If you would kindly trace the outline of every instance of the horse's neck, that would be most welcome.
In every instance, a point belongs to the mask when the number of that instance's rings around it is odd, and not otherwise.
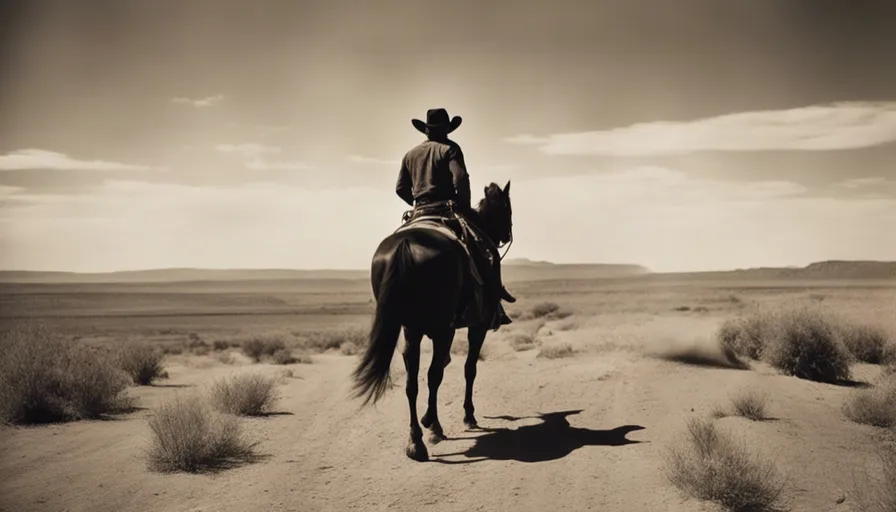
[[[474,210],[472,215],[470,216],[473,223],[483,232],[493,240],[496,238],[496,231],[492,222],[488,215],[484,215],[480,210]]]

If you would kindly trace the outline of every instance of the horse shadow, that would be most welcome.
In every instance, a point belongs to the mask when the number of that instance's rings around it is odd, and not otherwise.
[[[572,427],[566,417],[578,414],[583,410],[570,410],[525,417],[501,416],[489,418],[515,421],[526,419],[540,419],[541,423],[523,426],[515,429],[505,428],[481,428],[475,429],[486,433],[480,436],[463,438],[475,440],[474,445],[466,450],[458,452],[440,454],[431,461],[446,464],[462,464],[490,460],[510,460],[529,463],[550,461],[560,459],[585,446],[621,446],[644,442],[625,438],[630,432],[646,429],[638,425],[626,425],[607,430],[595,430],[584,428]],[[463,456],[470,460],[449,461],[444,457]]]

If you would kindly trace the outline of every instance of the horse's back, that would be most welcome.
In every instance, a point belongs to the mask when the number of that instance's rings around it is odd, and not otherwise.
[[[420,322],[431,325],[453,321],[464,292],[467,265],[463,251],[456,240],[446,233],[433,229],[422,228],[399,230],[385,238],[376,249],[371,264],[371,280],[374,296],[378,298],[378,291],[381,287],[390,265],[401,265],[399,272],[391,275],[402,275],[405,281],[407,312],[406,324]],[[399,249],[408,251],[403,256],[399,255]]]

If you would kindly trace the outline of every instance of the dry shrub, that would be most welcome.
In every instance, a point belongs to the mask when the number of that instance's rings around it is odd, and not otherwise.
[[[773,511],[786,509],[783,500],[784,482],[772,463],[750,454],[746,447],[736,442],[726,434],[717,430],[711,420],[695,418],[688,420],[689,441],[687,446],[670,450],[666,457],[666,475],[670,482],[691,497],[716,502],[726,510],[737,511]]]
[[[123,370],[132,378],[133,382],[139,385],[149,385],[155,380],[160,378],[164,370],[162,365],[162,361],[164,354],[161,350],[147,343],[126,343],[117,349],[116,359],[119,366]]]
[[[317,352],[325,352],[331,350],[338,350],[342,351],[342,347],[348,345],[354,345],[357,351],[366,346],[368,339],[368,330],[359,326],[347,326],[332,330],[316,333],[308,338],[305,343],[306,349]],[[347,347],[347,351],[353,350]]]
[[[856,483],[855,490],[856,500],[863,512],[891,512],[896,511],[896,443],[885,441],[881,443],[880,449],[876,455],[880,463],[879,472],[875,471],[873,476],[866,470]]]
[[[231,352],[220,352],[216,355],[216,359],[220,362],[227,365],[231,365],[236,363],[236,360],[234,356]]]
[[[545,302],[538,303],[531,307],[529,311],[523,313],[518,317],[523,320],[537,319],[552,320],[557,320],[566,318],[572,315],[572,313],[561,308],[557,303],[547,301]]]
[[[537,358],[556,359],[574,356],[575,351],[569,343],[560,343],[558,344],[554,344],[543,346],[537,355]]]
[[[720,344],[726,351],[730,351],[739,356],[757,360],[762,358],[764,346],[773,335],[776,327],[776,319],[772,314],[765,312],[756,312],[751,315],[735,319],[730,319],[724,322],[717,333]]]
[[[468,340],[462,339],[456,339],[452,344],[450,351],[451,354],[461,356],[467,356],[469,351],[469,344]],[[488,352],[484,343],[478,355],[477,361],[485,361],[487,357]]]
[[[540,343],[539,339],[534,334],[522,332],[516,332],[509,335],[508,341],[513,350],[518,352],[531,350],[537,348]]]
[[[732,402],[733,412],[738,415],[754,421],[762,421],[768,418],[766,413],[768,396],[766,394],[752,391],[745,391],[732,397]]]
[[[242,350],[244,354],[255,362],[259,362],[266,357],[271,357],[277,352],[286,348],[285,344],[281,339],[275,338],[253,338],[242,342]]]
[[[855,359],[862,362],[873,364],[881,364],[889,362],[896,354],[893,342],[888,332],[880,326],[859,324],[853,322],[845,321],[838,327],[840,335],[845,346]]]
[[[222,340],[215,340],[212,345],[213,350],[216,351],[225,351],[230,348],[230,344],[228,341]]]
[[[0,335],[0,423],[27,424],[97,418],[131,407],[131,400],[123,394],[131,380],[105,352],[91,349],[79,342],[68,341],[39,324],[16,325]]]
[[[283,365],[293,364],[298,360],[293,356],[292,351],[284,348],[279,350],[272,354],[271,359],[273,363]]]
[[[777,326],[768,344],[763,350],[763,359],[776,368],[786,374],[818,382],[833,383],[849,379],[851,375],[850,368],[851,357],[839,338],[836,326],[825,319],[821,312],[803,309],[782,312],[778,320]]]
[[[880,427],[896,427],[896,374],[883,375],[874,387],[856,391],[844,405],[844,414],[853,422]]]
[[[258,374],[242,374],[215,381],[211,388],[211,403],[218,411],[230,414],[244,416],[254,416],[263,415],[269,412],[278,397],[276,379]]]
[[[183,396],[178,395],[174,399],[159,406],[148,420],[149,426],[152,432],[152,443],[147,454],[150,468],[157,471],[166,472],[182,471],[191,472],[224,467],[249,459],[252,455],[254,444],[246,440],[237,418],[216,413],[197,395]]]

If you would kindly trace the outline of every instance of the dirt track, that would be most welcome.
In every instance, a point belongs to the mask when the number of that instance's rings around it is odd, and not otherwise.
[[[399,356],[392,361],[396,386],[376,408],[362,409],[347,397],[348,376],[355,358],[332,355],[317,356],[313,365],[294,365],[296,378],[285,379],[275,416],[244,420],[248,433],[258,441],[262,460],[213,475],[162,475],[149,472],[139,456],[148,443],[147,409],[116,420],[4,431],[0,469],[3,511],[178,511],[471,510],[690,510],[714,510],[709,504],[683,499],[663,477],[663,452],[682,435],[687,415],[706,415],[736,390],[748,385],[771,392],[771,411],[778,421],[758,423],[727,417],[718,422],[767,456],[774,456],[794,483],[794,510],[850,510],[850,501],[837,505],[853,483],[853,469],[862,466],[873,448],[863,427],[843,421],[836,412],[849,390],[780,376],[761,368],[750,371],[683,365],[650,357],[630,348],[592,352],[554,361],[535,358],[535,351],[499,355],[480,363],[475,399],[480,426],[491,431],[466,432],[462,423],[463,369],[460,355],[448,367],[440,395],[440,415],[448,440],[428,446],[432,462],[415,463],[404,456],[409,424]],[[173,365],[170,386],[202,385],[215,376],[244,371],[282,372],[282,368],[264,365],[199,369]],[[191,389],[154,387],[138,389],[142,407],[152,407],[162,398]],[[417,410],[424,411],[426,387],[422,385]],[[430,357],[424,352],[423,382]]]

